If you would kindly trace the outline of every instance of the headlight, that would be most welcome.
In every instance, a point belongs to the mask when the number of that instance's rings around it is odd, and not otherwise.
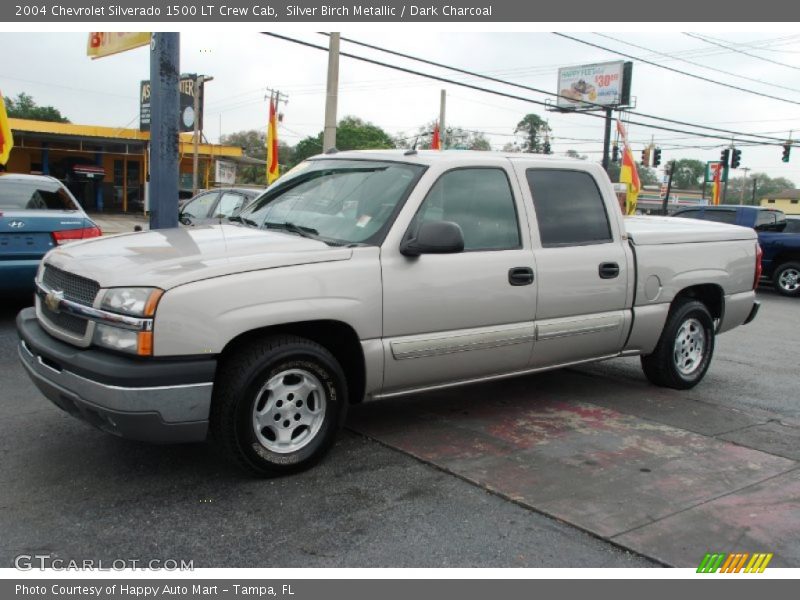
[[[102,300],[100,308],[109,311],[139,317],[153,317],[156,307],[160,298],[164,291],[156,288],[111,288],[106,291]]]
[[[159,301],[164,292],[156,288],[112,288],[105,291],[99,309],[109,312],[136,318],[127,320],[132,322],[115,324],[116,320],[110,314],[103,320],[107,322],[97,322],[93,338],[93,344],[111,349],[141,356],[150,356],[153,352],[153,342],[152,319]],[[119,317],[121,322],[125,317]]]
[[[135,354],[139,354],[139,332],[106,325],[99,323],[96,326],[94,336],[94,343],[101,346],[116,350]]]

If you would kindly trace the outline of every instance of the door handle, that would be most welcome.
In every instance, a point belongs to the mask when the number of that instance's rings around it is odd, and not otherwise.
[[[599,275],[601,279],[612,279],[618,277],[620,270],[618,264],[613,262],[607,262],[599,264]]]
[[[534,278],[534,273],[532,268],[526,267],[517,267],[509,269],[508,276],[509,283],[513,286],[520,286],[533,284]]]

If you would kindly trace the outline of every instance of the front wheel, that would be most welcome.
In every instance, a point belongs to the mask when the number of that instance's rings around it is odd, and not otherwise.
[[[776,290],[783,295],[793,297],[800,295],[800,263],[794,262],[788,262],[778,266],[773,276],[773,282]]]
[[[247,470],[259,475],[275,476],[302,470],[317,462],[329,449],[344,418],[347,402],[346,380],[340,364],[329,351],[315,342],[294,336],[277,336],[249,344],[224,359],[214,386],[210,430],[226,456]]]
[[[702,380],[710,364],[713,353],[715,338],[713,320],[705,305],[697,301],[686,299],[680,301],[673,306],[654,352],[641,357],[642,368],[649,381],[658,386],[680,389],[690,389]]]

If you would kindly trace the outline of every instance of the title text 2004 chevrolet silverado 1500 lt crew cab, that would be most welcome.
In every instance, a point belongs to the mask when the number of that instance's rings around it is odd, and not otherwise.
[[[712,357],[715,335],[752,320],[758,308],[753,289],[758,278],[759,250],[753,230],[721,224],[669,218],[623,218],[607,175],[597,164],[537,156],[458,152],[374,151],[327,154],[302,163],[279,180],[231,224],[128,234],[59,248],[48,253],[38,274],[36,306],[19,314],[20,358],[39,389],[58,406],[104,430],[135,439],[168,442],[203,440],[210,431],[226,454],[253,472],[275,474],[308,466],[328,449],[349,403],[627,355],[641,355],[644,371],[653,384],[686,389],[701,381]]]

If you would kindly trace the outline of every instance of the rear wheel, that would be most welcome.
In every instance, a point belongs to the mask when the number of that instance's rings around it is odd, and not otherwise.
[[[792,297],[800,295],[800,263],[794,262],[788,262],[778,266],[773,275],[773,282],[776,290],[781,294]]]
[[[214,387],[211,421],[212,434],[227,457],[253,473],[270,476],[284,474],[304,469],[318,461],[331,446],[346,411],[347,388],[344,374],[338,362],[328,350],[314,342],[294,336],[276,336],[247,345],[224,360]]]
[[[679,301],[673,306],[654,352],[641,358],[642,368],[647,378],[656,385],[678,389],[689,389],[701,381],[710,365],[715,343],[713,320],[706,306],[699,301],[684,299]]]

